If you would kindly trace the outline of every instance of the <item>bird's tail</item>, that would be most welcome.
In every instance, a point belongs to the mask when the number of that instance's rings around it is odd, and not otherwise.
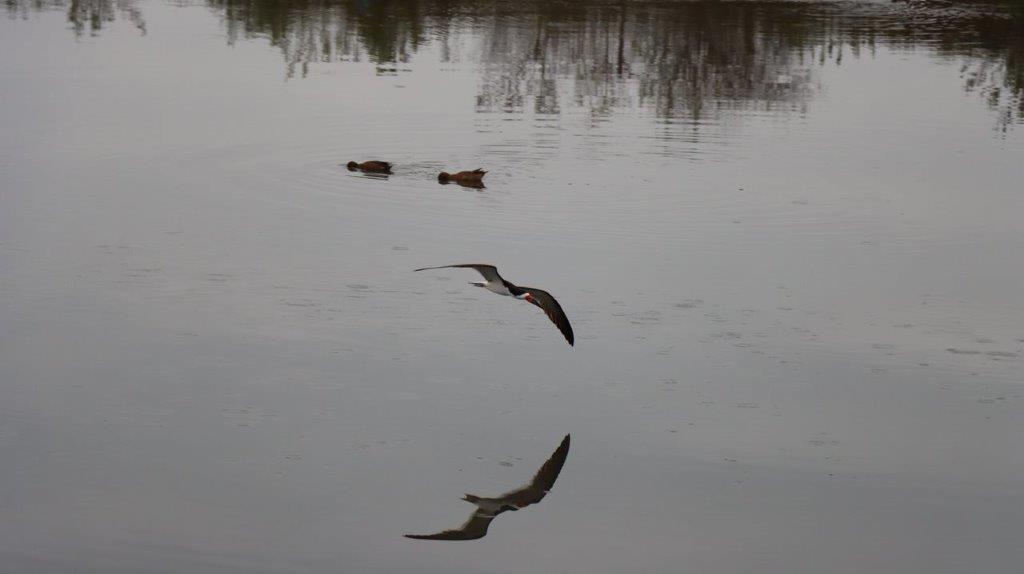
[[[477,496],[470,494],[466,493],[468,494],[465,494],[462,500],[475,504],[481,501],[481,498]]]

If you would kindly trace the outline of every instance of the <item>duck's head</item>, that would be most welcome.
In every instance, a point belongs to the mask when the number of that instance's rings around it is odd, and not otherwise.
[[[438,181],[441,183],[447,183],[450,181],[451,177],[450,173],[445,172],[441,172],[438,176]]]
[[[354,161],[351,161],[347,163],[347,169],[350,171],[354,171],[358,169],[358,163]]]

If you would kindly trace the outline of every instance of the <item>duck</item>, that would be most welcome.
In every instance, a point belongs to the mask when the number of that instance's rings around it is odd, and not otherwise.
[[[357,170],[365,172],[391,174],[392,163],[376,160],[372,160],[359,163],[353,161],[347,162],[347,169],[350,171],[357,171]]]
[[[469,187],[483,187],[482,179],[487,172],[482,169],[478,168],[472,171],[462,171],[454,173],[442,172],[438,175],[438,183],[445,184],[452,182]]]

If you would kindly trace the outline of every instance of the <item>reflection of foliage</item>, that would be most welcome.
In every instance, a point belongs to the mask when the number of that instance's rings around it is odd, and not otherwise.
[[[372,61],[381,73],[395,73],[395,63],[407,62],[418,50],[430,45],[446,63],[470,46],[480,63],[482,81],[476,104],[481,111],[559,113],[566,106],[580,107],[599,117],[622,107],[645,107],[664,117],[683,116],[698,118],[731,107],[802,110],[813,87],[812,78],[817,67],[887,46],[899,49],[925,49],[945,58],[961,58],[965,90],[980,94],[997,113],[1002,130],[1024,120],[1024,3],[1019,0],[907,0],[891,3],[862,3],[588,0],[204,0],[222,18],[231,43],[240,37],[264,37],[283,52],[289,77],[314,63],[338,60]],[[119,13],[145,29],[132,0],[5,0],[12,16],[31,9],[66,8],[76,33],[95,32]]]
[[[997,114],[1000,127],[1004,133],[1012,124],[1024,121],[1024,4],[1016,4],[1018,12],[1013,18],[996,18],[979,14],[976,28],[983,31],[977,37],[977,46],[969,51],[961,69],[966,91],[979,93]],[[945,45],[942,49],[948,53],[958,53],[956,46]]]
[[[13,17],[17,15],[26,16],[29,11],[62,10],[67,9],[67,18],[77,36],[81,36],[88,28],[90,35],[97,35],[105,24],[113,22],[119,14],[130,21],[145,35],[146,25],[141,13],[133,0],[31,0],[26,2],[17,0],[6,0],[8,13]]]
[[[314,0],[208,0],[209,6],[223,13],[229,41],[234,42],[240,36],[264,36],[284,53],[290,77],[298,65],[305,72],[311,62],[339,59],[361,60],[365,55],[375,63],[404,62],[426,41],[424,33],[425,23],[419,11],[419,3],[394,0],[381,2]]]
[[[726,102],[732,106],[755,104],[770,107],[773,102],[797,101],[807,93],[808,70],[793,59],[795,52],[789,49],[790,37],[763,33],[770,26],[775,7],[767,5],[757,19],[749,4],[709,3],[689,3],[669,6],[621,2],[615,4],[537,5],[535,19],[518,27],[496,26],[489,30],[484,47],[483,59],[487,65],[483,93],[477,103],[482,107],[514,109],[523,105],[524,95],[533,98],[535,113],[550,113],[559,110],[555,78],[572,78],[574,102],[600,115],[629,102],[652,108],[665,117],[682,114],[700,117],[711,102]]]
[[[298,65],[304,72],[311,62],[370,59],[382,72],[388,63],[403,62],[427,43],[438,48],[442,61],[449,61],[462,33],[474,39],[483,75],[476,105],[482,111],[557,113],[569,102],[599,116],[625,106],[647,106],[663,116],[685,115],[695,118],[729,107],[802,110],[811,90],[813,68],[886,45],[904,49],[925,47],[945,57],[964,57],[965,89],[981,93],[999,114],[1002,128],[1024,120],[1022,22],[1020,2],[913,0],[892,4],[849,4],[790,2],[727,2],[700,0],[687,2],[519,0],[206,0],[223,13],[229,37],[263,35],[283,50],[290,76]]]
[[[99,32],[104,22],[112,22],[115,18],[115,12],[120,13],[130,21],[145,35],[146,30],[145,22],[142,18],[141,13],[135,5],[134,0],[72,0],[68,6],[68,19],[73,25],[76,35],[81,35],[86,27],[87,22],[91,34],[95,35]]]
[[[769,108],[780,102],[798,102],[808,93],[809,69],[798,46],[803,40],[794,34],[773,33],[788,16],[786,5],[763,5],[757,14],[749,4],[727,3],[690,3],[666,7],[620,2],[607,16],[595,19],[599,24],[582,33],[561,30],[557,22],[548,22],[538,32],[538,44],[555,48],[537,53],[546,68],[557,68],[560,63],[573,63],[576,81],[606,93],[607,80],[613,78],[619,83],[635,81],[638,104],[654,108],[659,115],[670,116],[682,113],[696,118],[711,111],[708,106],[760,106]],[[563,50],[567,43],[571,49],[567,52]]]
[[[886,15],[887,27],[882,29],[879,36],[887,41],[908,47],[926,46],[942,57],[962,58],[961,74],[966,92],[980,94],[996,113],[999,127],[1004,133],[1014,123],[1024,122],[1024,4],[1018,0],[997,1],[991,0],[905,0],[897,5],[896,12]]]

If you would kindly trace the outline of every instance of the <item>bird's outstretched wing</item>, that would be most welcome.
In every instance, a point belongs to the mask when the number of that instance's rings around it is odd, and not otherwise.
[[[489,525],[497,515],[485,512],[478,508],[468,520],[459,529],[447,530],[438,533],[426,535],[404,534],[406,538],[425,540],[473,540],[483,538],[487,533]]]
[[[504,281],[499,274],[495,266],[486,264],[455,264],[444,266],[419,268],[414,270],[415,271],[450,268],[469,268],[474,269],[480,273],[487,281],[496,281],[500,283],[504,282]]]
[[[566,315],[557,300],[549,293],[543,290],[530,287],[519,287],[529,294],[528,301],[541,308],[564,336],[570,346],[574,346],[574,334],[570,323]]]
[[[566,435],[559,446],[533,477],[531,483],[519,489],[505,493],[500,498],[504,504],[520,508],[540,502],[552,488],[566,460],[570,445],[570,435]]]

